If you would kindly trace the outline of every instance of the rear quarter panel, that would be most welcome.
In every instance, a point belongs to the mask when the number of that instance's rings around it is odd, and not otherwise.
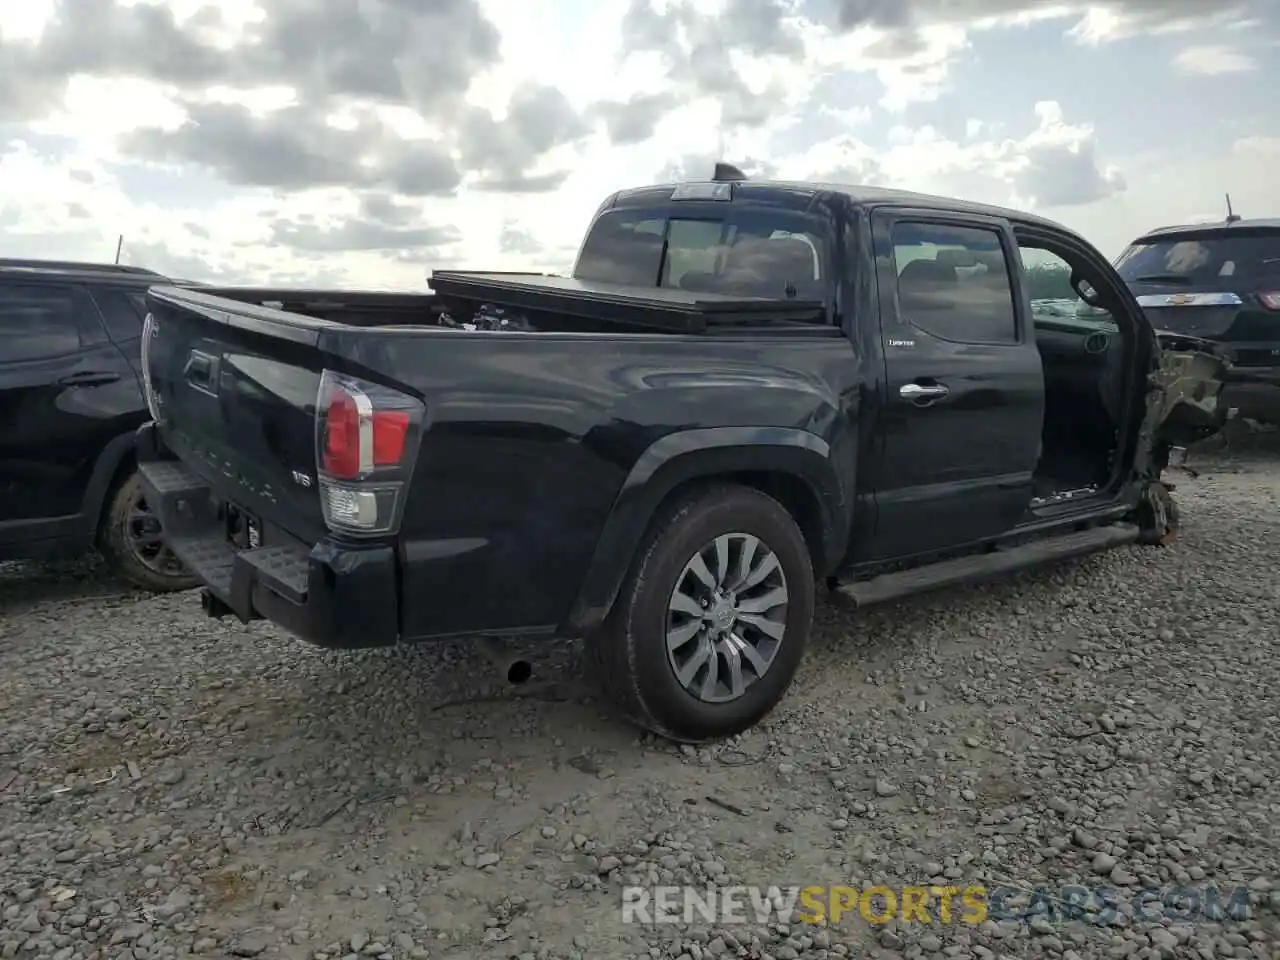
[[[808,335],[619,336],[409,333],[337,335],[329,353],[352,358],[357,376],[396,369],[426,403],[429,424],[418,456],[401,532],[403,560],[403,633],[407,638],[472,632],[481,618],[494,633],[549,630],[563,624],[579,592],[614,504],[645,452],[672,434],[716,428],[782,428],[805,432],[844,452],[859,410],[859,369],[853,345],[833,329]]]

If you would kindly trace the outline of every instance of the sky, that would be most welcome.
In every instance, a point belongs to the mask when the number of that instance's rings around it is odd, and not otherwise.
[[[422,289],[432,268],[567,271],[598,204],[619,188],[708,177],[717,158],[736,163],[754,177],[874,184],[990,202],[1041,213],[1083,233],[1109,257],[1153,226],[1223,218],[1226,191],[1243,217],[1280,215],[1280,2],[1259,0],[545,0],[39,0],[0,4],[0,255],[110,261],[123,234],[121,260],[189,279],[231,283]]]

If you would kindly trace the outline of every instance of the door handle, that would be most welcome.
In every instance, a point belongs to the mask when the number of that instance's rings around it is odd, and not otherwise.
[[[900,388],[899,393],[902,398],[920,404],[925,404],[945,397],[949,394],[949,390],[945,385],[937,384],[906,383]]]
[[[60,385],[69,387],[84,386],[94,386],[105,385],[117,382],[122,378],[118,373],[103,371],[82,371],[65,376],[57,381]]]
[[[217,377],[218,359],[210,355],[197,350],[192,350],[184,367],[184,374],[190,384],[205,392],[213,392]]]

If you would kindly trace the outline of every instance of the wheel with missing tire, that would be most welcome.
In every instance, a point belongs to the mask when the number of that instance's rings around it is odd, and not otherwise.
[[[1150,545],[1168,546],[1176,540],[1180,531],[1180,511],[1169,486],[1159,481],[1154,481],[1147,488],[1137,511],[1137,516],[1140,528],[1140,542]]]
[[[814,614],[814,573],[804,537],[788,511],[773,498],[748,487],[720,487],[685,497],[656,517],[606,623],[590,645],[599,677],[611,699],[637,724],[676,741],[701,742],[730,736],[756,724],[777,705],[788,689],[803,656]]]
[[[138,588],[155,592],[171,592],[191,589],[199,583],[165,544],[159,519],[150,508],[144,493],[140,475],[133,471],[113,490],[100,530],[99,545],[114,572]]]

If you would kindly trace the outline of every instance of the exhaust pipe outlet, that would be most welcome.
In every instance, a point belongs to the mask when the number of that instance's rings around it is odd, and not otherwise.
[[[532,663],[514,654],[505,640],[494,637],[481,637],[478,642],[482,653],[509,684],[516,685],[525,683],[532,676]]]

